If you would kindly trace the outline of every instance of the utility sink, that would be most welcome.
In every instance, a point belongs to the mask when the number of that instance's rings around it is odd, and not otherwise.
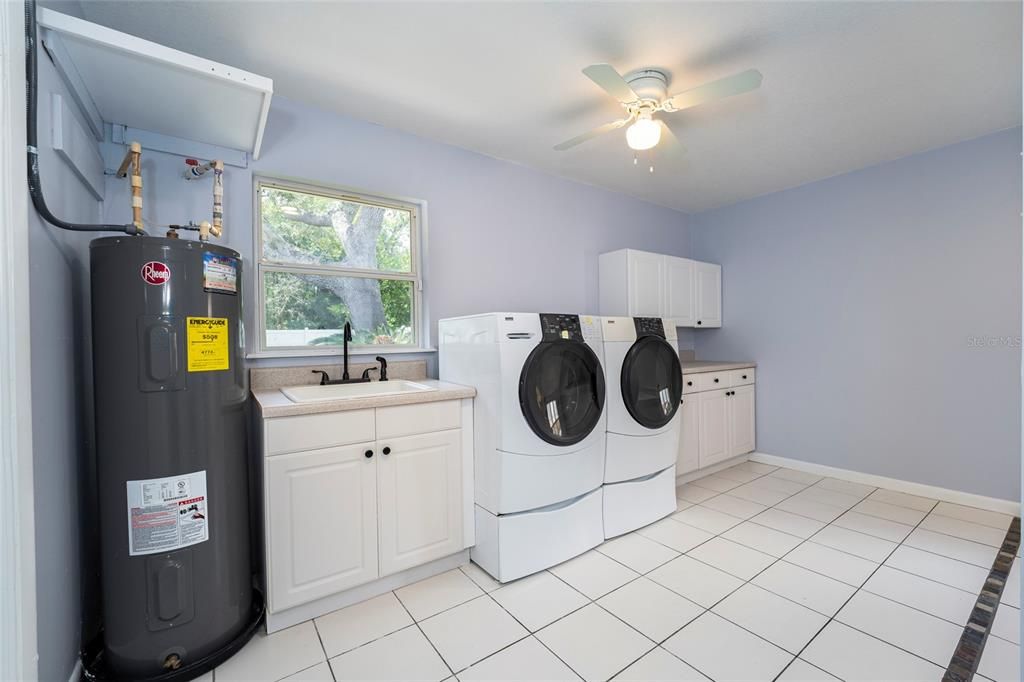
[[[282,393],[292,402],[301,403],[367,398],[372,397],[427,392],[437,390],[436,388],[415,382],[403,380],[389,380],[360,383],[295,386],[281,389]]]

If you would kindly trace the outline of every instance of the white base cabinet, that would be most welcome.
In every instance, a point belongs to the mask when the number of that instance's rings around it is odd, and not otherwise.
[[[338,592],[374,579],[378,576],[378,542],[376,523],[378,504],[376,463],[363,455],[365,451],[373,447],[373,442],[342,447],[280,455],[267,459],[265,468],[266,516],[269,591],[275,611],[284,609]]]
[[[380,575],[389,575],[462,550],[462,472],[461,431],[457,429],[391,439],[383,447],[391,452],[378,460]]]
[[[270,419],[263,421],[264,542],[268,613],[275,614],[455,554],[472,545],[472,400],[452,401]],[[370,435],[375,439],[339,445],[337,441]],[[290,443],[301,450],[289,452]],[[345,432],[335,428],[344,423]]]
[[[739,455],[754,451],[756,447],[755,428],[755,388],[753,367],[721,372],[684,374],[684,392],[682,404],[682,428],[677,464],[677,476],[705,468]]]
[[[599,255],[599,305],[601,314],[637,317],[662,317],[677,327],[720,327],[722,323],[722,302],[721,265],[678,257],[629,249],[623,249]]]

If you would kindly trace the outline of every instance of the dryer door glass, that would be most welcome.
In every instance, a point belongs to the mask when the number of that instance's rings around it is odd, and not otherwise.
[[[541,342],[528,357],[522,369],[519,386],[520,405],[525,419],[535,434],[548,443],[561,446],[568,446],[578,443],[588,436],[600,421],[605,395],[603,371],[596,355],[587,344],[567,340]]]
[[[682,371],[677,351],[668,342],[657,336],[650,335],[639,338],[626,354],[621,371],[621,387],[624,404],[632,417],[644,427],[654,429],[663,427],[671,421],[679,407],[682,395]]]

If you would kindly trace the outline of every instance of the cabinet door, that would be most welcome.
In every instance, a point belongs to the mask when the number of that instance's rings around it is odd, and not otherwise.
[[[721,265],[697,262],[695,266],[696,294],[695,298],[696,304],[696,327],[720,327],[722,322],[721,279]]]
[[[628,251],[628,264],[629,316],[654,317],[661,317],[663,306],[663,255],[634,251]]]
[[[676,327],[687,327],[694,326],[696,320],[694,303],[696,298],[694,284],[696,263],[692,260],[670,256],[664,256],[664,279],[665,285],[663,318],[669,318]]]
[[[728,399],[729,415],[729,430],[730,438],[729,457],[745,454],[751,452],[755,449],[755,395],[754,384],[733,388]]]
[[[367,458],[364,453],[374,449],[373,443],[272,456],[265,459],[267,558],[270,609],[275,612],[323,597],[378,578],[376,458]]]
[[[461,429],[451,430],[379,441],[379,526],[381,575],[387,575],[458,552],[463,547]]]
[[[731,397],[726,395],[726,390],[705,391],[698,394],[699,426],[699,464],[701,468],[712,465],[729,457],[728,415],[728,401]]]
[[[680,407],[681,417],[681,427],[676,473],[680,475],[697,470],[700,466],[699,455],[699,394],[685,394],[682,399],[682,403]]]

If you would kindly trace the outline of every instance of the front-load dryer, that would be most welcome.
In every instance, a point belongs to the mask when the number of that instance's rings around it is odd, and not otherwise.
[[[604,317],[602,323],[608,404],[607,438],[604,501],[605,537],[613,537],[650,523],[673,512],[676,508],[675,487],[675,465],[679,445],[681,417],[679,410],[682,397],[682,371],[677,349],[675,327],[665,327],[661,318]]]
[[[604,539],[601,503],[605,469],[606,394],[600,319],[573,314],[491,313],[439,321],[439,376],[444,380],[474,386],[474,465],[477,541],[472,558],[501,582],[511,580],[559,563],[599,544]]]

